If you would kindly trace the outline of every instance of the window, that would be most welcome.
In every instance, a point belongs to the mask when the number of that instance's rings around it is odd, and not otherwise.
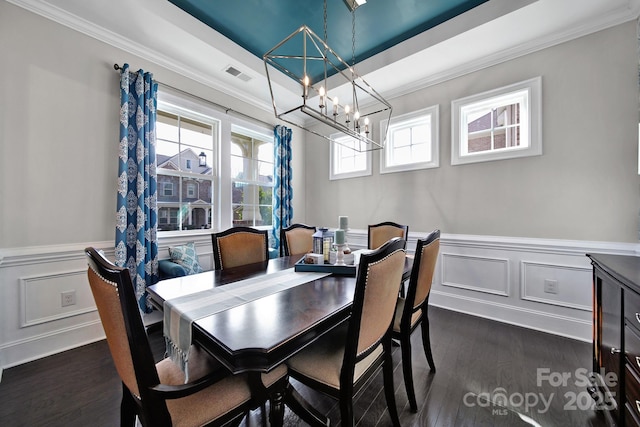
[[[231,173],[233,226],[250,226],[259,227],[272,225],[272,197],[274,181],[274,168],[273,137],[236,126],[232,126],[231,139]]]
[[[330,142],[330,180],[367,176],[371,174],[371,151],[356,151],[355,148],[358,143],[355,139],[346,135],[332,135],[331,138],[334,142]]]
[[[453,101],[452,106],[452,165],[538,155],[542,155],[541,128],[541,77],[526,81],[480,94]]]
[[[162,196],[166,196],[168,197],[173,196],[173,184],[170,182],[166,182],[166,181],[161,183],[162,192]]]
[[[158,231],[205,229],[211,228],[214,204],[215,172],[213,166],[217,143],[219,122],[208,117],[167,104],[159,103],[156,128],[157,185],[162,189],[157,199],[159,223]],[[199,155],[203,151],[209,160],[203,166],[199,166]]]
[[[387,120],[381,121],[381,129],[387,129],[387,139],[380,157],[380,173],[387,173],[419,169],[434,168],[439,166],[439,107],[437,105],[418,111],[393,118],[387,128]]]

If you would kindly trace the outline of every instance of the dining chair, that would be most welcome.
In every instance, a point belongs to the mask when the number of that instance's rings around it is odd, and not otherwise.
[[[284,256],[303,254],[310,252],[313,247],[313,234],[317,231],[316,227],[298,223],[281,230],[281,242],[284,252]]]
[[[415,252],[414,261],[407,291],[406,298],[399,297],[396,308],[392,336],[400,341],[402,358],[404,382],[412,412],[417,412],[417,405],[412,377],[411,342],[411,334],[421,324],[423,348],[432,373],[436,371],[431,348],[429,329],[428,308],[428,301],[439,251],[440,241],[440,230],[435,229],[425,239],[418,239]]]
[[[278,387],[284,389],[288,383],[285,365],[281,365],[268,374],[263,374],[261,378],[264,388],[253,394],[246,375],[233,376],[205,352],[192,345],[189,357],[189,383],[185,383],[185,376],[181,368],[167,357],[156,364],[145,332],[128,269],[116,266],[93,248],[85,248],[88,264],[88,278],[115,366],[122,382],[122,396],[120,414],[121,426],[134,426],[137,418],[143,426],[183,426],[222,425],[231,421],[239,421],[249,410],[260,406],[271,389]]]
[[[233,227],[223,231],[212,234],[212,239],[214,259],[214,266],[215,270],[220,270],[255,263],[268,261],[269,257],[268,244],[268,234],[267,230],[260,230],[248,227]]]
[[[403,239],[406,243],[408,236],[408,226],[395,223],[395,222],[386,221],[368,226],[368,249],[377,249],[390,239],[396,237]]]
[[[353,396],[382,367],[386,402],[394,426],[400,426],[395,400],[393,381],[393,368],[391,350],[391,334],[396,303],[405,260],[405,241],[399,238],[394,238],[375,251],[361,256],[356,281],[353,303],[349,320],[321,337],[288,361],[289,375],[302,383],[340,401],[341,426],[354,426]]]
[[[395,222],[386,221],[368,226],[368,249],[376,249],[381,246],[391,238],[398,237],[405,241],[405,250],[406,248],[406,242],[408,238],[408,226],[395,223]],[[400,295],[405,296],[405,287],[403,282],[400,288]]]

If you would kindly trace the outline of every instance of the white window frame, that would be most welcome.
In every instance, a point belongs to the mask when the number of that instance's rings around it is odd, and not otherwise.
[[[266,129],[251,128],[243,125],[231,124],[231,133],[235,133],[252,138],[275,144],[275,142],[272,135],[268,133]],[[260,162],[257,157],[254,157],[249,159],[255,161],[256,169],[251,171],[252,175],[251,177],[237,180],[230,176],[230,189],[238,182],[259,186],[272,188],[272,198],[274,197],[275,189],[275,175],[270,186],[266,182],[258,181]],[[250,227],[257,229],[263,229],[270,230],[273,228],[273,224],[269,224],[265,225],[250,225]],[[253,203],[248,203],[242,204],[242,206],[251,207],[260,207],[259,200],[253,200]],[[232,211],[234,205],[232,200],[230,206],[230,211]],[[272,164],[275,165],[275,156],[272,160]],[[233,216],[231,220],[233,227]]]
[[[345,134],[340,133],[329,136],[333,140],[329,143],[330,149],[329,176],[330,180],[335,180],[360,177],[368,176],[372,176],[372,160],[371,151],[358,151],[348,147],[348,142],[346,142],[350,137]],[[360,170],[345,172],[339,170],[339,166],[337,159],[343,150],[347,150],[345,152],[353,153],[354,156],[365,156],[365,168]],[[335,141],[341,141],[344,140],[346,145]]]
[[[452,143],[451,164],[455,165],[542,155],[542,78],[539,76],[528,80],[474,95],[452,101],[451,105],[452,115]],[[468,146],[466,112],[475,108],[505,105],[504,100],[521,95],[523,96],[520,114],[520,138],[525,143],[518,147],[508,147],[495,150],[472,153],[465,153]]]
[[[439,167],[439,105],[435,105],[430,107],[395,117],[391,117],[391,122],[384,120],[380,123],[381,134],[387,128],[387,134],[386,143],[380,155],[380,174],[435,168]],[[430,139],[429,144],[430,160],[426,161],[417,161],[401,164],[392,164],[391,159],[394,148],[394,131],[413,127],[421,124],[428,119],[430,126]]]
[[[164,175],[180,177],[180,184],[183,179],[193,178],[197,180],[204,179],[211,181],[211,186],[213,193],[213,198],[210,205],[212,221],[211,229],[187,229],[158,231],[164,236],[179,236],[191,234],[210,234],[213,229],[218,229],[220,205],[219,184],[220,177],[218,163],[221,142],[221,135],[222,121],[209,109],[183,96],[174,94],[170,91],[158,91],[158,109],[169,113],[183,116],[215,127],[214,141],[210,158],[206,163],[211,165],[212,171],[211,177],[193,173],[188,169],[175,171],[157,168],[158,172]],[[172,225],[173,212],[171,210],[168,223]],[[179,215],[176,220],[176,224],[181,224],[183,220]],[[179,194],[183,191],[181,184],[177,188]],[[189,197],[186,194],[182,195],[185,198]]]

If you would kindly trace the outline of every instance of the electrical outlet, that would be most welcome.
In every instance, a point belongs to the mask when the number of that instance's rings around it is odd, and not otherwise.
[[[76,304],[76,293],[75,289],[70,291],[66,291],[61,293],[61,306],[64,307],[71,306]]]
[[[544,284],[544,292],[546,293],[557,294],[558,292],[558,284],[557,280],[545,279]]]

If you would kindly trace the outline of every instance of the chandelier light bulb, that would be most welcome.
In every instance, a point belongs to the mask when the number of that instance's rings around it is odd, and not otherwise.
[[[346,117],[346,123],[349,123],[350,121],[349,115],[350,111],[350,107],[349,105],[345,105],[344,109]]]
[[[321,86],[319,89],[319,108],[322,110],[324,108],[325,100],[325,90],[324,86]]]
[[[367,117],[366,116],[364,120],[365,128],[365,134],[368,134],[369,132],[369,118]]]
[[[303,79],[303,88],[304,86],[303,93],[303,97],[306,99],[308,95],[308,89],[310,82],[309,78],[306,74]]]
[[[333,110],[334,120],[336,115],[337,117],[338,113],[339,99],[337,96],[333,98]]]

